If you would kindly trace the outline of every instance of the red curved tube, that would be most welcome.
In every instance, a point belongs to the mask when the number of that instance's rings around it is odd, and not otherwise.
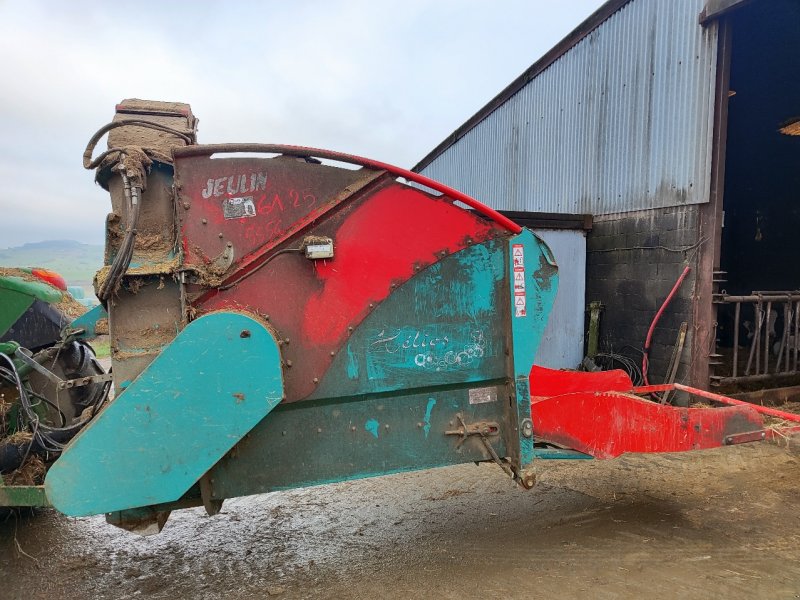
[[[686,266],[674,285],[672,289],[657,312],[650,326],[646,337],[642,362],[642,374],[645,385],[650,385],[648,379],[649,353],[650,345],[653,333],[656,326],[663,313],[674,297],[690,270],[690,266]]]

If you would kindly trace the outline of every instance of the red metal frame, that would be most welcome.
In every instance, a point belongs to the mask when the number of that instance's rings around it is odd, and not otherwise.
[[[690,394],[717,402],[735,406],[745,406],[759,413],[783,419],[789,421],[800,423],[800,415],[754,404],[732,398],[722,395],[677,383],[671,384],[652,385],[633,388],[633,393],[638,394],[646,394],[669,391],[682,391]]]
[[[579,451],[601,459],[613,458],[627,452],[674,452],[718,447],[726,445],[782,438],[800,431],[800,415],[756,405],[678,383],[635,387],[623,371],[591,373],[552,370],[534,366],[531,371],[531,412],[534,434],[538,440]],[[681,391],[729,406],[722,408],[686,408],[664,405],[644,399],[642,395],[674,390]],[[799,424],[788,427],[765,428],[761,415],[768,415]]]

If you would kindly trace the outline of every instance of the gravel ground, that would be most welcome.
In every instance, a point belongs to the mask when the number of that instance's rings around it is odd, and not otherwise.
[[[209,518],[199,509],[175,512],[160,535],[144,539],[106,525],[102,517],[71,519],[46,509],[33,517],[10,517],[0,524],[0,597],[5,599],[186,598],[232,599],[259,598],[552,598],[800,598],[800,498],[796,488],[800,475],[800,454],[793,445],[755,444],[679,455],[629,456],[612,461],[542,461],[536,488],[528,493],[511,485],[497,467],[466,465],[226,501],[222,514]]]

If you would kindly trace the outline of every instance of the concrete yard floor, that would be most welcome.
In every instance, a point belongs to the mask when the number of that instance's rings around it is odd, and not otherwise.
[[[47,510],[32,518],[11,518],[0,524],[0,595],[3,599],[188,598],[454,598],[726,598],[800,598],[800,452],[792,445],[755,444],[679,455],[631,456],[612,461],[541,461],[537,488],[528,492],[513,487],[497,467],[467,465],[226,501],[222,514],[210,519],[197,509],[175,512],[160,535],[144,539],[106,525],[102,517],[71,519]]]

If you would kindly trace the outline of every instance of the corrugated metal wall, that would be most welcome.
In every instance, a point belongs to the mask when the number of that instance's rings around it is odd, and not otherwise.
[[[535,233],[548,244],[559,267],[559,285],[554,305],[538,351],[534,361],[537,365],[557,369],[576,369],[584,357],[584,318],[586,306],[586,233],[582,230],[548,230],[534,229]]]
[[[567,52],[425,168],[421,173],[453,186],[499,209],[542,212],[602,214],[707,202],[709,192],[717,37],[716,22],[705,28],[697,23],[705,0],[632,0]]]

